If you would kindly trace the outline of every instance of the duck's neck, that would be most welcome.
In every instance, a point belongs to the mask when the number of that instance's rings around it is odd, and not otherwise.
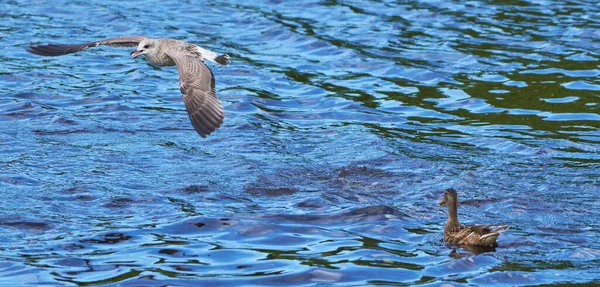
[[[454,230],[460,228],[460,223],[457,216],[457,204],[449,204],[448,207],[448,220],[446,224],[446,228]],[[448,230],[446,231],[451,231],[449,230]]]

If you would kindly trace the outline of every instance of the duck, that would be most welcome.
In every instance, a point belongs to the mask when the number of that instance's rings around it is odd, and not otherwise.
[[[439,205],[446,205],[448,209],[448,219],[444,227],[444,241],[449,244],[453,244],[467,246],[472,246],[489,247],[493,248],[497,247],[497,239],[500,234],[510,228],[510,225],[480,225],[462,226],[457,216],[458,198],[457,191],[451,188],[445,191],[443,199],[439,203]]]

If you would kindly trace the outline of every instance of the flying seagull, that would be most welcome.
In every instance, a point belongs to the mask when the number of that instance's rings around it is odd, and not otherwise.
[[[133,59],[143,54],[148,61],[157,66],[177,66],[180,80],[180,89],[182,93],[187,112],[194,128],[198,134],[204,138],[218,128],[223,123],[224,115],[223,107],[216,94],[214,75],[204,61],[208,60],[223,65],[230,64],[228,54],[220,55],[190,43],[168,38],[155,39],[143,36],[126,36],[80,44],[52,44],[31,46],[26,50],[31,53],[43,56],[58,56],[73,53],[102,45],[121,47],[138,47],[130,54]]]

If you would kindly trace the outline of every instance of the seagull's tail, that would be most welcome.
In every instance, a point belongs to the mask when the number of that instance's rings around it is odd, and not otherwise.
[[[222,54],[224,55],[217,56],[215,59],[215,62],[222,65],[226,65],[230,64],[230,56],[226,54]]]
[[[230,56],[226,54],[220,55],[220,56],[213,52],[200,47],[196,46],[196,50],[201,54],[204,59],[223,65],[226,65],[230,63]]]

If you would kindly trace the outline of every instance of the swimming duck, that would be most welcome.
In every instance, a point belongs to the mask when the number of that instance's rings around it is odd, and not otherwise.
[[[458,198],[457,193],[454,189],[447,189],[445,192],[444,197],[439,203],[439,205],[447,204],[448,212],[448,219],[444,227],[444,241],[451,244],[468,245],[477,246],[496,247],[497,245],[496,240],[500,233],[506,231],[511,226],[507,225],[482,225],[462,226],[459,221],[457,215]]]

